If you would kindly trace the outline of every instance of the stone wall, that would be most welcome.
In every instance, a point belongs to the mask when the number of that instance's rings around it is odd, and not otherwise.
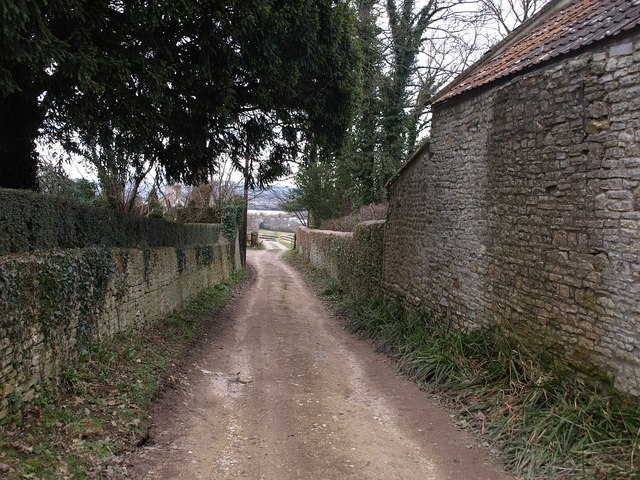
[[[140,331],[151,323],[181,307],[202,290],[222,282],[240,267],[237,241],[234,249],[226,239],[216,244],[173,248],[127,249],[92,248],[50,251],[0,257],[0,420],[15,411],[22,403],[36,397],[44,384],[56,381],[57,377],[83,350],[93,343],[107,339],[119,332]]]
[[[349,289],[354,293],[363,290],[374,293],[379,290],[382,272],[382,262],[384,231],[384,221],[367,221],[357,225],[354,232],[340,232],[321,230],[314,230],[304,227],[299,227],[296,236],[296,248],[300,254],[314,265],[326,271],[338,282]]]
[[[488,89],[476,91],[451,103],[434,107],[430,151],[423,151],[390,186],[391,197],[384,251],[384,288],[412,306],[424,305],[448,315],[461,325],[471,327],[499,322],[509,327],[536,351],[549,353],[588,375],[614,375],[617,389],[640,396],[640,45],[640,35],[618,39],[543,66]]]

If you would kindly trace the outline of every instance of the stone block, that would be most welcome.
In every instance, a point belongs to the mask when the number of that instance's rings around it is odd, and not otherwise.
[[[614,45],[609,49],[609,56],[620,56],[629,55],[634,52],[634,47],[632,41],[626,42]]]

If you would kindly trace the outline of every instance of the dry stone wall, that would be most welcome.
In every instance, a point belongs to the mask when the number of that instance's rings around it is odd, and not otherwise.
[[[151,323],[181,307],[196,294],[227,279],[240,265],[237,241],[234,249],[227,240],[221,240],[217,244],[143,249],[86,248],[4,256],[0,260],[0,420],[17,411],[22,403],[35,398],[47,382],[55,382],[59,374],[90,344],[104,340],[124,331],[141,331]]]
[[[473,92],[454,102],[434,108],[430,150],[411,163],[390,187],[391,197],[384,251],[384,290],[413,306],[425,305],[446,315],[459,324],[469,327],[498,323],[508,326],[536,351],[548,353],[588,375],[612,375],[617,389],[640,396],[640,38],[637,34],[603,44],[521,75],[490,89]]]
[[[357,225],[354,232],[341,232],[322,230],[314,230],[304,227],[298,228],[296,239],[296,248],[300,254],[314,265],[327,271],[335,280],[355,293],[363,289],[374,294],[379,290],[382,272],[382,262],[384,231],[384,221],[368,221]]]

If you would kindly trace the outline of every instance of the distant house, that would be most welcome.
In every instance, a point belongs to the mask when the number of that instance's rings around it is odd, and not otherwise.
[[[580,371],[614,376],[617,388],[640,396],[640,0],[562,0],[553,2],[511,34],[432,99],[433,120],[430,143],[420,149],[389,184],[391,198],[385,238],[384,263],[385,287],[411,305],[426,305],[447,315],[458,324],[471,327],[494,323],[505,324],[537,351],[555,355]]]

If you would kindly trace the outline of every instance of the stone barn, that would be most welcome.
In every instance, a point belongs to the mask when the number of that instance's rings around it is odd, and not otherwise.
[[[383,276],[385,289],[412,306],[426,306],[467,327],[499,323],[505,325],[536,351],[550,353],[586,374],[614,377],[617,389],[640,396],[640,2],[636,0],[558,0],[547,6],[486,54],[431,100],[433,116],[430,142],[417,151],[389,184],[390,206],[385,234]]]

